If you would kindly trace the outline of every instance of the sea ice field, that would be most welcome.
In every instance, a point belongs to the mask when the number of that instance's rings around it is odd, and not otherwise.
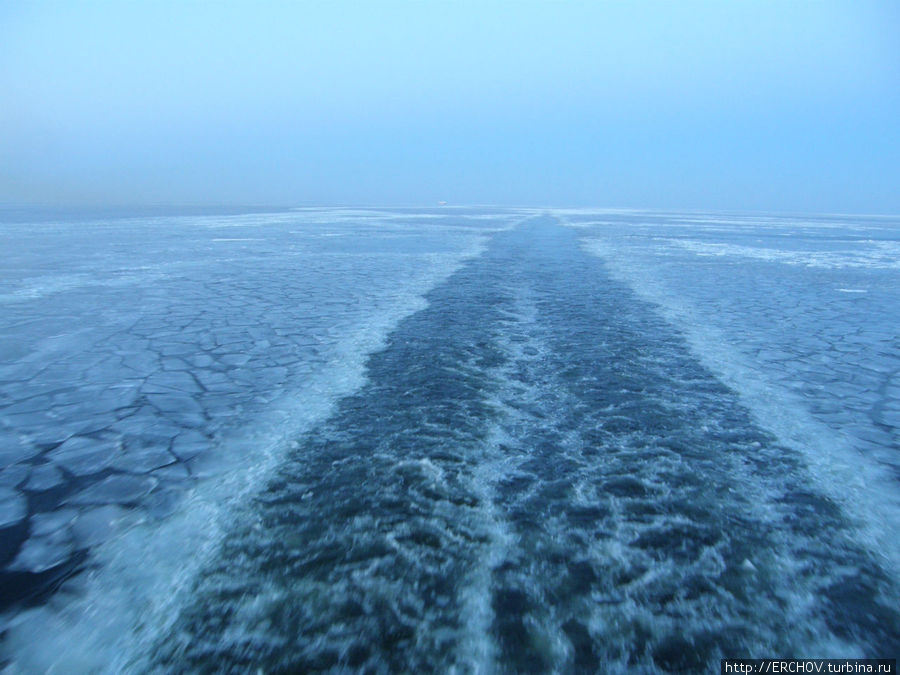
[[[0,668],[3,673],[584,672],[621,673],[718,672],[720,658],[896,658],[900,653],[900,216],[781,215],[593,209],[440,208],[303,208],[267,212],[115,213],[0,211]]]

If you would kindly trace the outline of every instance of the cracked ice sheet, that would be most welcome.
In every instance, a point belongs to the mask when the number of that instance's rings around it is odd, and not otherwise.
[[[107,541],[94,558],[106,563],[104,603],[125,612],[132,603],[135,586],[123,582],[137,572],[124,570],[140,550],[147,578],[143,602],[161,603],[149,595],[189,577],[188,569],[215,537],[229,506],[249,491],[296,434],[327,411],[332,401],[359,386],[365,358],[399,319],[422,306],[421,295],[478,250],[485,236],[514,222],[516,215],[456,212],[410,213],[309,211],[216,216],[59,220],[0,224],[0,239],[7,254],[0,263],[0,344],[16,346],[0,354],[0,429],[3,487],[0,527],[41,522],[55,513],[75,511],[78,517],[68,529],[42,534],[35,528],[0,560],[5,569],[39,571],[58,564],[65,557]],[[135,511],[136,518],[108,517],[103,509],[121,509]],[[98,599],[88,594],[82,598],[84,612]],[[175,507],[178,493],[190,496],[181,510]],[[27,496],[35,496],[33,511],[29,514]],[[324,229],[341,237],[322,237]]]
[[[585,249],[600,257],[613,274],[660,307],[663,314],[683,331],[703,361],[737,391],[762,422],[786,441],[805,449],[822,482],[857,516],[873,550],[890,557],[895,570],[900,569],[900,548],[893,533],[900,524],[900,496],[896,487],[900,471],[900,429],[896,415],[900,362],[900,219],[832,216],[798,218],[649,213],[616,220],[605,214],[567,214],[568,224],[577,227]]]

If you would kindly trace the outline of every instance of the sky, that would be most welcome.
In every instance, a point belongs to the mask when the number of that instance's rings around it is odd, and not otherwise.
[[[0,4],[0,203],[56,205],[389,205],[474,204],[879,213],[900,213],[900,3],[895,0],[832,2],[750,1],[480,2],[173,2],[60,2],[5,0]]]

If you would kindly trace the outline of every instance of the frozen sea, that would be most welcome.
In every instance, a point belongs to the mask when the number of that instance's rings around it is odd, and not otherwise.
[[[0,667],[4,673],[233,672],[713,672],[721,657],[896,658],[900,653],[900,217],[453,208],[434,209],[310,208],[253,213],[83,213],[0,211]]]

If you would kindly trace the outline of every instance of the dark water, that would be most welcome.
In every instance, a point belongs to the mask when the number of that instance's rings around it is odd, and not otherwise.
[[[321,670],[387,672],[713,672],[722,656],[896,656],[900,648],[898,585],[855,540],[854,524],[810,481],[802,458],[756,425],[734,395],[697,362],[679,335],[632,292],[607,276],[600,261],[581,252],[575,234],[544,217],[495,236],[486,251],[428,294],[428,308],[405,319],[368,363],[368,383],[301,441],[265,488],[259,491],[200,578],[171,630],[157,639],[152,668],[161,672],[309,672]]]

